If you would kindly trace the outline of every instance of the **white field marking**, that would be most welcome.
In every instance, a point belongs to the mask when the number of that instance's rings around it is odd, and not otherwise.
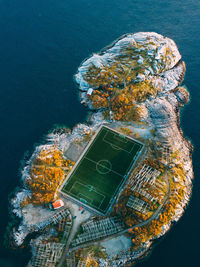
[[[71,171],[66,175],[66,177],[61,186],[59,189],[59,192],[62,194],[63,193],[67,195],[67,193],[65,193],[62,191],[65,186],[69,183],[70,179],[75,171],[77,167],[78,166],[79,166],[84,158],[84,157],[89,151],[93,142],[96,138],[103,128],[104,127],[106,126],[102,125],[101,125],[94,136],[92,136],[91,140],[89,142],[82,153],[80,157],[73,167]]]
[[[117,187],[113,196],[110,201],[113,200],[112,201],[112,203],[114,199],[116,195],[116,194],[118,191],[120,187],[124,182],[126,174],[124,175],[122,175],[112,170],[110,171],[124,178],[122,181],[121,179],[121,181]],[[86,159],[94,163],[96,163],[96,162],[90,159],[85,157]],[[131,163],[127,169],[129,169],[132,164],[133,160],[132,159]],[[109,201],[109,206],[110,204],[110,203]],[[102,208],[101,210],[103,211]]]
[[[99,160],[96,164],[96,168],[97,172],[99,172],[101,174],[106,174],[110,172],[111,170],[112,172],[112,165],[110,161],[105,159],[101,159],[103,160]],[[105,168],[106,169],[108,170],[105,172],[104,172],[98,169],[100,168],[97,167],[101,167],[100,166]],[[109,165],[109,167],[108,167],[104,165],[103,166],[103,162],[107,162]]]
[[[93,186],[89,185],[85,185],[86,187],[91,188],[92,187],[93,188],[92,191],[96,193],[96,194],[101,196],[103,199],[104,200],[105,199],[105,195],[96,190],[97,189]]]
[[[102,204],[105,198],[104,194],[103,197],[103,198],[101,202],[98,207],[100,210],[100,207]]]
[[[92,204],[93,200],[81,193],[80,193],[76,196],[79,197],[79,198],[81,202],[81,199],[85,201],[82,201],[86,204],[89,203],[87,204]],[[89,202],[86,200],[87,198],[89,201]]]
[[[122,143],[127,143],[128,141],[126,137],[127,136],[122,135],[119,133],[120,134],[112,133],[114,136],[114,138],[120,141],[122,140]]]
[[[86,185],[80,182],[76,181],[73,185],[69,192],[70,193],[76,198],[81,194],[83,196],[87,199],[87,198],[90,199],[91,203],[90,201],[91,205],[92,203],[94,201],[89,198],[89,197],[83,195],[85,194],[80,193],[77,195],[75,195],[72,191],[74,186],[76,186],[78,184],[84,187],[88,188],[88,192],[91,187],[94,188],[91,190],[101,197],[101,202],[99,206],[100,206],[105,198],[105,195],[104,195],[98,191],[97,192],[96,188],[90,185]]]
[[[98,162],[95,161],[86,157],[84,158],[92,162],[96,165]],[[112,169],[111,172],[112,172],[122,177],[124,177],[124,175],[122,175]],[[103,166],[103,165],[102,164],[102,166]]]
[[[116,150],[120,150],[122,149],[116,146],[112,145],[111,146],[112,148]]]
[[[93,191],[93,186],[89,185],[91,186],[87,186],[89,187],[89,192]]]
[[[96,133],[91,139],[90,141],[85,148],[81,155],[79,159],[75,164],[72,169],[66,176],[66,177],[61,186],[59,189],[59,192],[72,199],[76,202],[76,201],[79,202],[79,201],[76,196],[74,197],[70,196],[65,190],[63,190],[66,185],[72,179],[70,179],[72,176],[77,167],[81,162],[84,158],[86,154],[90,151],[91,147],[91,145],[103,128],[116,133],[118,134],[120,133],[116,130],[107,126],[107,125],[102,124],[99,128]],[[142,144],[142,148],[139,153],[136,153],[136,158],[144,149],[144,143],[141,142],[131,137],[124,135],[128,139],[133,141],[138,144]],[[105,216],[105,212],[106,211],[100,208],[99,207],[99,211],[101,210]],[[95,211],[96,212],[95,208],[88,206],[88,208]],[[111,199],[113,201],[114,197],[115,199],[115,194]],[[117,191],[121,185],[120,184],[116,190]],[[117,175],[123,176],[121,175],[117,173]],[[127,172],[126,175],[124,176],[127,176]],[[134,162],[133,163],[134,165]],[[130,166],[129,167],[130,169]],[[129,171],[130,173],[130,170]]]
[[[82,160],[87,154],[90,150],[93,142],[96,138],[103,128],[106,129],[108,130],[106,131],[111,131],[116,133],[118,134],[119,132],[116,130],[107,126],[108,125],[102,124],[98,129],[96,133],[97,134],[94,134],[82,153],[80,157],[73,167],[71,171],[67,174],[62,184],[59,189],[59,192],[64,194],[67,195],[67,193],[65,193],[64,187],[68,184],[71,179],[70,179],[75,171],[79,164],[81,164]],[[143,151],[144,147],[144,144],[141,142],[131,137],[125,135],[123,135],[127,137],[126,138],[135,142],[142,145],[143,147],[141,151]],[[120,133],[122,136],[123,134]]]
[[[106,144],[107,142],[113,149],[113,146],[118,148],[120,150],[125,151],[125,152],[130,154],[132,151],[135,145],[136,144],[132,143],[132,147],[131,147],[130,151],[125,149],[121,147],[120,147],[114,143],[110,142],[111,141],[106,140],[106,137],[108,133],[108,131],[107,131],[103,138],[103,140]],[[116,133],[112,133],[114,136],[118,134]],[[127,142],[131,140],[126,140]],[[125,138],[127,138],[126,136]]]
[[[101,196],[102,198],[101,202],[97,208],[99,208],[103,202],[105,198],[105,195],[96,190],[97,189],[92,186],[94,189],[91,191],[93,191],[97,194]],[[92,203],[94,201],[93,199]],[[102,208],[101,210],[103,211]]]
[[[143,143],[138,140],[134,139],[134,138],[127,135],[123,134],[115,129],[112,128],[106,125],[102,125],[101,128],[103,127],[111,131],[121,135],[122,136],[124,136],[128,139],[134,141],[134,142],[142,145],[143,147],[144,145],[144,143]]]
[[[125,178],[127,174],[127,173],[124,175],[119,174],[119,173],[112,170],[110,171],[124,178],[119,184],[116,189],[112,198],[110,199],[113,201],[116,195],[116,194],[121,186],[124,182]],[[141,151],[142,150],[138,151],[137,152],[131,162],[128,168],[126,169],[130,171],[130,167],[134,164],[135,160],[138,156],[138,155]],[[86,157],[84,158],[94,163],[95,164],[97,164],[97,162]],[[70,191],[72,190],[73,186],[77,183],[84,185],[82,186],[87,186],[88,188],[88,185],[85,185],[81,183],[76,181],[73,185]],[[104,195],[100,193],[95,190],[96,193],[102,195],[105,199],[105,196]],[[98,206],[97,208],[103,212],[105,211],[100,208]],[[76,195],[72,194],[75,198],[76,198]]]
[[[125,182],[127,174],[129,174],[130,170],[132,169],[131,166],[133,167],[134,163],[135,163],[135,159],[137,159],[139,155],[142,150],[138,150],[135,155],[130,164],[128,168],[127,167],[128,172],[125,172],[127,173],[123,176],[124,178],[117,187],[114,194],[112,198],[111,197],[112,201],[113,201],[116,196],[116,194],[123,183]],[[109,201],[110,205],[111,205],[111,204]]]
[[[112,172],[122,177],[126,176],[127,172],[127,169],[128,171],[133,164],[135,160],[138,156],[138,155],[141,151],[142,150],[137,150],[136,154],[135,155],[132,159],[130,164],[129,165],[126,170],[126,173],[124,175],[120,174],[112,169],[111,170],[110,172]],[[85,159],[86,159],[94,163],[94,164],[98,164],[99,163],[89,158],[85,157]],[[97,171],[101,174],[98,170]]]
[[[74,182],[70,190],[69,189],[69,193],[72,193],[74,195],[72,192],[73,189],[77,183],[83,185],[83,184],[77,181],[75,181],[75,184]]]
[[[86,187],[88,187],[90,192],[91,192],[90,189],[92,186],[92,191],[96,192],[95,193],[100,195],[104,198],[105,198],[104,194],[103,194],[98,191],[97,191],[95,187],[91,185],[85,185],[79,182],[81,184]]]

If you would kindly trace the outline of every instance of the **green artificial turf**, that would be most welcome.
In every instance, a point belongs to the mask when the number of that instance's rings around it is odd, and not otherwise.
[[[107,127],[103,126],[85,151],[79,162],[75,166],[61,190],[64,193],[100,212],[105,214],[108,210],[126,177],[143,146],[142,144],[126,136],[116,132]]]

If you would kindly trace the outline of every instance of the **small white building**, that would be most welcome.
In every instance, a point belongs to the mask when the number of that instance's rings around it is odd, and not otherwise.
[[[93,92],[93,89],[91,88],[89,88],[87,92],[87,96],[91,96]]]

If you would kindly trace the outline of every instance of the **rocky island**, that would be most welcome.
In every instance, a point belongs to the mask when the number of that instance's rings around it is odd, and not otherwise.
[[[11,242],[14,247],[22,247],[24,243],[31,234],[35,234],[30,242],[32,249],[32,257],[27,266],[130,266],[146,256],[150,250],[154,241],[164,235],[170,228],[182,215],[189,201],[192,187],[193,172],[191,155],[193,148],[189,140],[185,139],[180,126],[180,110],[189,100],[189,94],[185,86],[181,85],[184,79],[185,65],[174,41],[168,38],[153,32],[141,32],[123,36],[99,53],[93,55],[84,61],[78,69],[75,79],[78,85],[81,103],[87,105],[90,110],[87,123],[76,125],[73,129],[59,128],[47,135],[46,143],[36,147],[34,152],[22,170],[22,180],[23,186],[11,201],[12,212],[20,219],[19,224],[11,230]]]

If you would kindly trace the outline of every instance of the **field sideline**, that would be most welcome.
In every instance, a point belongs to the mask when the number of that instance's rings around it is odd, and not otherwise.
[[[106,126],[101,126],[99,130],[90,142],[81,157],[67,177],[60,190],[61,193],[63,193],[77,202],[85,205],[102,214],[106,214],[113,202],[113,201],[126,178],[135,161],[142,150],[143,144],[133,139],[111,129]]]

